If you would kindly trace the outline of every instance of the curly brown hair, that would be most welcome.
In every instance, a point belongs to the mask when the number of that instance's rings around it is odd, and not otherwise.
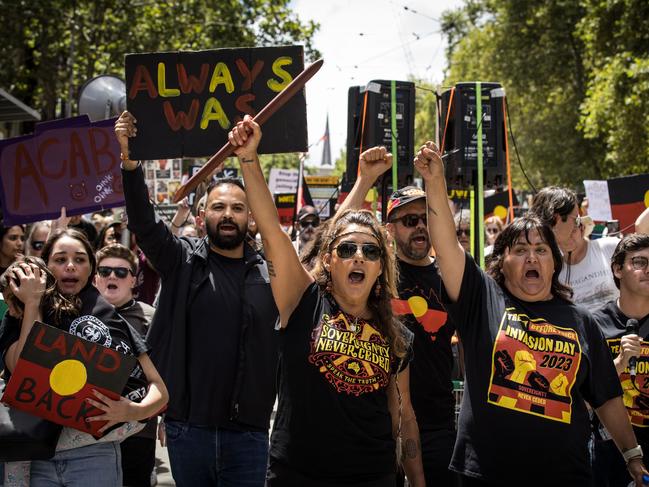
[[[372,291],[368,297],[368,307],[371,311],[380,331],[388,340],[392,352],[396,358],[400,359],[405,356],[407,347],[406,340],[402,332],[402,324],[393,314],[391,303],[392,298],[397,296],[397,290],[398,272],[394,252],[389,243],[388,234],[369,210],[347,210],[328,225],[323,235],[314,267],[311,273],[321,290],[327,293],[327,285],[330,280],[330,275],[324,265],[324,256],[331,252],[331,247],[333,243],[345,230],[349,226],[354,224],[368,228],[372,234],[376,238],[381,249],[381,256],[382,272],[378,278],[380,289],[378,296]]]
[[[24,305],[11,291],[9,283],[10,279],[16,279],[14,272],[20,265],[25,264],[38,267],[42,273],[46,275],[46,288],[40,303],[41,312],[43,317],[47,316],[52,318],[58,322],[64,318],[73,318],[79,315],[81,307],[81,303],[79,299],[75,297],[71,298],[65,296],[58,291],[56,280],[54,276],[41,258],[31,256],[27,256],[11,264],[7,269],[0,277],[0,291],[3,295],[6,301],[10,301],[22,312],[24,309]]]

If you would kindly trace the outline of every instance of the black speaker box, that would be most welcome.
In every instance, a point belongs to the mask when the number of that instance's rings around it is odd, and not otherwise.
[[[347,164],[342,191],[346,192],[350,190],[356,179],[361,148],[361,134],[363,134],[362,150],[382,145],[392,153],[391,91],[391,80],[375,80],[362,87],[355,86],[348,89]],[[415,100],[415,85],[411,82],[396,81],[396,118],[397,132],[396,136],[397,148],[395,159],[397,164],[398,186],[402,187],[411,184],[413,180],[414,130]],[[364,131],[363,128],[363,113],[366,91],[367,93],[367,102]],[[388,178],[391,191],[391,172],[387,172],[384,177]]]
[[[484,187],[502,187],[506,182],[505,126],[503,106],[504,91],[499,83],[481,82],[481,91],[480,95],[482,112],[481,120],[477,120],[476,82],[462,82],[455,85],[455,92],[450,113],[448,112],[451,90],[442,93],[439,114],[439,141],[444,140],[444,146],[447,186],[454,189],[465,188],[477,184],[477,156],[478,152],[477,133],[480,124],[482,128],[483,176]]]

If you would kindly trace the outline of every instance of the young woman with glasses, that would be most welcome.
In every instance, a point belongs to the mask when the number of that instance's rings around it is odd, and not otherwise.
[[[274,298],[280,313],[281,333],[278,411],[272,434],[267,485],[273,487],[289,485],[331,486],[345,484],[360,486],[394,486],[397,460],[402,461],[411,486],[424,485],[417,424],[409,397],[408,332],[393,316],[390,300],[396,293],[396,270],[393,250],[389,247],[386,233],[371,213],[366,211],[347,211],[336,217],[326,230],[311,274],[301,265],[287,235],[282,231],[276,210],[259,164],[257,149],[262,134],[259,126],[247,115],[228,135],[242,166],[249,204],[255,216],[263,240]]]

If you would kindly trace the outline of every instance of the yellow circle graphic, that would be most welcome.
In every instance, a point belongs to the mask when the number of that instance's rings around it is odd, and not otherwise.
[[[50,386],[52,390],[61,396],[67,396],[75,393],[82,389],[86,383],[87,379],[87,372],[84,364],[77,360],[64,360],[56,365],[52,370],[50,377]]]
[[[645,193],[644,197],[644,201],[645,207],[649,207],[649,191],[648,189]]]
[[[507,216],[507,210],[504,206],[500,205],[497,205],[494,209],[494,215],[497,216],[503,220],[506,220]]]
[[[427,302],[423,297],[419,296],[413,296],[408,299],[408,303],[412,312],[414,316],[418,318],[422,316],[427,312],[428,308]]]

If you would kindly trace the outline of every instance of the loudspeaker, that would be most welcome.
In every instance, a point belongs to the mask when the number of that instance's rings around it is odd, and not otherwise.
[[[482,128],[483,175],[484,186],[488,188],[503,186],[506,182],[505,125],[503,106],[504,91],[499,83],[481,82],[480,96],[482,113],[481,120],[477,120],[476,82],[463,82],[455,85],[455,92],[451,101],[451,89],[442,93],[440,107],[438,111],[439,142],[444,144],[447,186],[454,189],[465,188],[477,184],[477,132],[480,124]],[[450,114],[448,109],[450,101],[452,103]]]
[[[361,146],[361,133],[362,135],[362,150],[382,145],[392,152],[392,130],[391,111],[392,107],[391,80],[374,80],[364,87],[350,87],[348,93],[347,156],[347,166],[342,189],[343,193],[349,191],[356,180]],[[398,186],[402,187],[412,184],[413,179],[414,131],[415,99],[415,85],[411,82],[395,81],[395,106],[397,131],[396,135],[397,153],[393,155],[397,164]],[[363,130],[363,111],[367,92],[367,104],[365,118],[365,125]],[[392,179],[390,171],[383,176],[388,178],[390,191]]]

